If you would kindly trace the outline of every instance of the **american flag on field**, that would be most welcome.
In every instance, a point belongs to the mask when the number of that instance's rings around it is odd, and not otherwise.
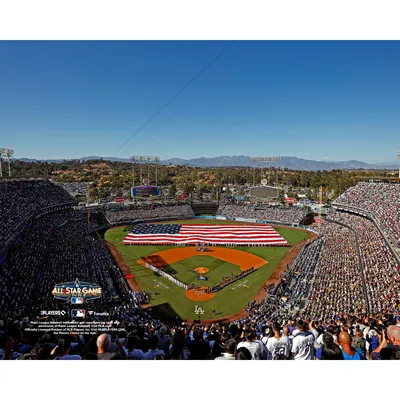
[[[276,231],[270,226],[265,224],[261,225],[215,225],[193,224],[184,225],[174,224],[138,224],[134,228],[125,238],[122,243],[127,245],[132,244],[163,244],[167,245],[172,244],[226,244],[247,245],[254,244],[287,246],[288,242]]]

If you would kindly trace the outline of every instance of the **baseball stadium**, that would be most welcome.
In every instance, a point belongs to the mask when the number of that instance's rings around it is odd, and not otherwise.
[[[1,118],[0,179],[0,361],[27,360],[151,360],[155,361],[218,360],[400,360],[400,169],[392,145],[398,141],[398,108],[400,48],[396,41],[346,42],[213,41],[109,42],[12,42],[2,43],[0,85]],[[179,385],[184,379],[178,373],[163,387],[165,395],[172,385],[185,395],[201,397],[214,391],[195,386],[200,382],[214,380],[224,389],[243,371],[234,371],[225,377],[204,373],[204,368],[186,368],[197,381],[188,392]],[[74,380],[86,380],[88,369],[77,367],[52,379],[42,374],[35,384],[43,392],[54,393],[40,387],[45,378],[58,384],[57,394],[72,395],[59,380],[70,376],[71,391],[79,392]],[[109,387],[122,386],[125,397],[138,376],[126,368]],[[293,384],[296,370],[281,375],[292,384],[291,396],[304,386]],[[96,371],[94,385],[102,389],[103,372]],[[162,374],[145,371],[156,387]],[[247,380],[233,387],[247,391]],[[17,372],[18,385],[28,377]],[[156,14],[175,26],[162,12]]]
[[[320,359],[323,346],[315,341],[329,332],[339,332],[341,326],[365,326],[362,330],[355,327],[355,334],[373,331],[368,337],[369,348],[355,350],[354,357],[377,359],[385,354],[381,333],[384,328],[395,347],[400,286],[397,219],[393,219],[400,194],[398,184],[360,182],[340,195],[327,213],[316,215],[306,207],[255,201],[251,187],[244,196],[253,199],[247,203],[220,196],[218,201],[194,201],[192,195],[174,200],[136,198],[78,206],[75,193],[81,189],[80,184],[63,184],[44,179],[7,179],[0,182],[0,195],[5,204],[14,195],[12,206],[5,208],[0,232],[2,241],[0,264],[1,318],[3,359],[102,359],[101,347],[114,359],[205,359],[237,357],[257,359],[295,358],[294,343],[299,332],[316,344],[304,359]],[[36,353],[48,342],[57,347],[57,340],[68,349],[43,356]],[[224,355],[224,342],[237,335],[231,347]],[[279,349],[269,346],[269,338],[278,336]],[[86,347],[95,337],[97,350]],[[249,349],[251,355],[238,353],[243,346]],[[210,345],[210,340],[219,342],[218,348]],[[373,203],[368,200],[378,196],[382,199]],[[106,349],[115,345],[115,353]],[[90,198],[90,189],[84,195]],[[36,200],[31,202],[27,193]],[[103,337],[104,329],[110,334]]]

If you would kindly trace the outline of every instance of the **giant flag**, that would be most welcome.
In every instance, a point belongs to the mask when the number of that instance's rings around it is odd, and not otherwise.
[[[276,231],[270,226],[266,224],[254,225],[215,225],[193,224],[184,225],[174,224],[138,224],[133,229],[125,238],[122,243],[127,245],[134,244],[156,244],[160,245],[181,244],[221,244],[251,245],[252,244],[289,246],[288,242]]]

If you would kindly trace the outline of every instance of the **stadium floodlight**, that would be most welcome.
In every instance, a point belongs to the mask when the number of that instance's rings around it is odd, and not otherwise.
[[[131,159],[133,162],[142,163],[156,163],[160,162],[160,157],[154,156],[132,156]]]
[[[267,162],[269,163],[268,180],[269,181],[270,181],[271,167],[271,163],[278,163],[281,161],[281,157],[279,156],[258,156],[256,157],[252,157],[252,162],[254,163]],[[254,173],[253,180],[253,184],[255,184],[255,171]],[[261,170],[261,179],[262,177],[262,168]],[[276,180],[276,186],[277,184],[277,178]]]
[[[10,159],[14,157],[15,152],[13,149],[1,148],[0,149],[0,177],[2,177],[2,171],[1,160],[3,157],[7,159],[8,163],[9,171],[9,177],[11,177],[11,169],[10,167],[11,163]]]
[[[14,157],[15,151],[11,149],[6,149],[6,154],[7,158],[11,158]]]
[[[255,162],[280,162],[281,158],[282,157],[278,156],[276,157],[252,157],[252,161]]]
[[[134,165],[135,163],[139,163],[140,167],[139,166],[140,174],[140,183],[144,182],[143,181],[142,176],[142,164],[144,163],[151,164],[149,163],[156,164],[156,174],[155,172],[156,185],[156,187],[158,183],[157,170],[157,165],[160,161],[160,157],[156,156],[141,156],[135,155],[130,157],[130,159],[132,162],[132,172],[133,178],[132,183],[132,187],[135,187],[134,174]],[[150,166],[148,166],[148,180],[151,180],[149,179],[150,171]]]
[[[0,177],[2,177],[2,166],[1,161],[2,163],[2,157],[4,156],[5,152],[6,149],[2,148],[0,148]]]
[[[398,151],[397,153],[397,157],[400,161],[400,151]],[[399,180],[400,178],[400,163],[399,165]]]

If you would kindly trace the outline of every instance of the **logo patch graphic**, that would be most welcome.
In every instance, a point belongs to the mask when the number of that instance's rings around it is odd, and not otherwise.
[[[71,304],[83,304],[84,302],[84,301],[83,297],[72,297],[71,300]]]
[[[72,309],[71,312],[71,316],[74,318],[84,318],[85,316],[85,310],[83,309]]]
[[[72,304],[82,304],[86,301],[94,300],[100,298],[102,295],[102,288],[97,284],[87,282],[79,281],[77,278],[75,281],[57,284],[55,286],[52,292],[54,298],[58,299],[63,300]]]

